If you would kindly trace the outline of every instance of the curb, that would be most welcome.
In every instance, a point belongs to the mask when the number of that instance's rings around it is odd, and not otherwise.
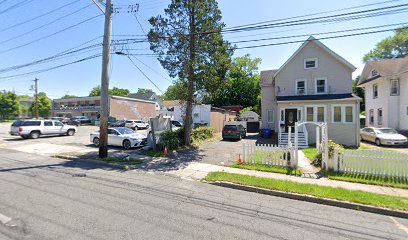
[[[250,186],[241,185],[228,182],[224,182],[220,181],[212,182],[204,181],[212,185],[230,188],[245,191],[257,193],[274,196],[280,197],[309,202],[326,205],[349,209],[379,214],[408,219],[408,212],[377,207],[361,204],[342,201],[324,198],[319,198],[307,195],[303,195],[299,194],[280,191]]]

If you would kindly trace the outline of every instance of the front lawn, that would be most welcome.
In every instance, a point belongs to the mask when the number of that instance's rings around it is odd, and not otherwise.
[[[205,180],[214,182],[215,181],[222,181],[251,186],[288,192],[310,195],[321,198],[327,198],[358,203],[399,210],[408,211],[408,198],[398,197],[359,191],[349,190],[341,188],[335,188],[310,184],[298,183],[290,181],[256,177],[244,175],[221,172],[213,172],[208,174]]]
[[[314,160],[316,155],[317,155],[317,149],[314,147],[310,147],[312,148],[306,148],[302,149],[302,151],[310,161],[313,161]]]
[[[391,177],[380,176],[368,175],[353,173],[338,173],[330,171],[324,173],[329,179],[334,180],[344,181],[375,185],[379,185],[383,186],[399,188],[408,189],[408,179],[405,178]]]
[[[290,167],[281,166],[277,166],[262,164],[256,164],[244,163],[242,164],[236,163],[232,164],[231,167],[237,168],[250,170],[254,170],[268,172],[279,173],[283,174],[292,175],[301,176],[301,171]]]

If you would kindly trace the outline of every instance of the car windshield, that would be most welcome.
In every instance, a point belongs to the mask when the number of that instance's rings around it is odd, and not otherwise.
[[[237,126],[235,125],[226,125],[225,127],[224,125],[224,130],[237,130]]]
[[[128,128],[114,128],[121,134],[130,134],[134,133],[134,131]]]
[[[376,132],[380,134],[397,134],[399,133],[395,130],[390,128],[386,129],[376,129]]]
[[[18,120],[14,122],[11,126],[16,127],[18,127],[22,125],[24,121]]]

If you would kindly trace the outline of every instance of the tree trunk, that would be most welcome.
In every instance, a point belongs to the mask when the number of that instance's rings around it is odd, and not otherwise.
[[[187,102],[186,109],[185,126],[185,130],[184,143],[189,146],[191,143],[192,118],[193,102],[194,85],[195,77],[194,69],[195,61],[195,31],[196,26],[195,25],[195,0],[191,0],[189,5],[190,10],[189,19],[190,17],[189,26],[190,33],[189,48],[189,52],[188,75],[188,85]]]

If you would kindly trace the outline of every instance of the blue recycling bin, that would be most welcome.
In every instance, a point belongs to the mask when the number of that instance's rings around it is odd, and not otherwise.
[[[263,137],[264,138],[272,138],[272,130],[269,128],[264,128],[263,131],[263,135],[262,133]]]

